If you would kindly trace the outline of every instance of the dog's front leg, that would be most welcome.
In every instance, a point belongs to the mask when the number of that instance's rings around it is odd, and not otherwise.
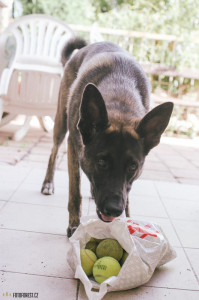
[[[67,231],[67,236],[70,237],[74,232],[78,226],[80,221],[81,211],[81,204],[80,183],[80,169],[78,155],[76,151],[72,140],[69,135],[68,144],[68,162],[69,184],[69,200],[68,204],[69,218],[69,225]]]

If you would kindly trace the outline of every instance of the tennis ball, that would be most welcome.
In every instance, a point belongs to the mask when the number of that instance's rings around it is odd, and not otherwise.
[[[121,264],[122,265],[123,265],[128,256],[128,254],[125,250],[124,252],[120,262]]]
[[[105,239],[99,239],[95,238],[95,240],[98,244],[99,243],[103,240]]]
[[[94,242],[95,240],[95,238],[91,237],[90,240],[90,242]]]
[[[81,265],[83,269],[87,276],[92,275],[93,266],[96,261],[97,261],[97,257],[96,257],[95,253],[88,249],[81,249],[80,252]]]
[[[111,257],[107,256],[102,258],[101,258],[96,261],[93,267],[93,275],[96,281],[96,282],[101,283],[107,279],[112,276],[117,276],[121,268],[121,267],[117,260]]]
[[[88,249],[94,252],[95,253],[98,243],[95,241],[91,241],[91,240],[86,244],[85,249]]]
[[[94,241],[98,243],[102,241],[104,239],[99,239],[92,237],[91,237],[90,241]]]
[[[119,261],[122,257],[123,253],[123,249],[120,244],[116,240],[112,239],[106,239],[102,241],[101,241],[97,247],[96,252],[97,257],[100,258],[104,257],[105,256],[110,256],[114,258]]]

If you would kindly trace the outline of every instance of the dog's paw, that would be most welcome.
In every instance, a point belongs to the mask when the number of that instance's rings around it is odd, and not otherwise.
[[[69,226],[67,230],[67,237],[70,238],[73,234],[77,228],[79,226]]]
[[[42,186],[41,193],[45,195],[52,195],[54,192],[54,184],[51,182],[44,182]]]

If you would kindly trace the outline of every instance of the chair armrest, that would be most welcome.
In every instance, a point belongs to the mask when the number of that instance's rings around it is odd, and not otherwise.
[[[7,37],[7,35],[3,33],[4,34],[0,34],[0,58],[1,56],[0,63],[0,79],[4,68],[5,68],[5,63],[4,58],[5,48]]]
[[[8,87],[10,79],[13,69],[11,68],[5,68],[2,73],[1,77],[0,78],[0,95],[5,94],[7,94]]]

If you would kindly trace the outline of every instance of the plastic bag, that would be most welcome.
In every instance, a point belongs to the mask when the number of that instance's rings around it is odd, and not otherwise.
[[[67,255],[67,259],[68,263],[73,270],[75,278],[79,278],[83,284],[87,295],[90,300],[97,300],[102,299],[107,292],[125,290],[134,288],[144,284],[149,281],[156,267],[160,266],[175,258],[176,257],[176,253],[169,243],[161,228],[156,224],[146,221],[137,221],[130,218],[118,218],[110,223],[103,222],[95,217],[83,217],[79,226],[71,238],[69,239],[70,245]],[[116,239],[127,253],[129,254],[118,275],[119,276],[113,276],[99,284],[95,282],[93,277],[87,277],[81,266],[80,253],[80,249],[84,247],[91,237],[102,239],[109,238]]]

